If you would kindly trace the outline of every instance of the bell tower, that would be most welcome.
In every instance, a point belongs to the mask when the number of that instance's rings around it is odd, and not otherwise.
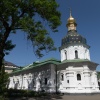
[[[76,21],[72,16],[72,14],[70,10],[70,15],[67,21],[67,24],[66,25],[68,30],[67,35],[63,38],[62,39],[60,50],[61,54],[61,61],[68,60],[80,60],[78,59],[84,60],[85,59],[90,60],[90,55],[89,50],[90,46],[86,44],[88,43],[87,42],[85,38],[79,34],[78,34],[76,29],[77,25]]]

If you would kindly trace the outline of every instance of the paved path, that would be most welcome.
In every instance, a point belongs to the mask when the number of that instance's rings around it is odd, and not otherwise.
[[[94,95],[66,95],[60,96],[58,95],[53,97],[43,98],[33,98],[35,99],[31,98],[28,100],[100,100],[100,94],[96,94]]]
[[[73,95],[65,95],[61,97],[63,98],[59,99],[53,99],[56,100],[100,100],[100,94],[98,95],[75,95],[77,96]]]

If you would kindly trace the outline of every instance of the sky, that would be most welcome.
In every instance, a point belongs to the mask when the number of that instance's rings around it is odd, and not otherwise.
[[[58,27],[58,31],[59,32],[55,33],[52,32],[51,36],[53,39],[56,47],[59,48],[61,45],[61,39],[67,34],[67,30],[66,26],[67,20],[69,17],[69,8],[73,9],[72,10],[72,16],[76,19],[77,27],[77,32],[81,35],[87,39],[87,43],[90,47],[90,53],[91,61],[95,62],[99,64],[100,64],[100,4],[100,0],[56,0],[60,6],[59,7],[58,9],[61,13],[61,20],[62,24]],[[48,52],[50,53],[46,54],[45,55],[43,58],[39,59],[34,55],[32,46],[30,42],[28,40],[27,42],[26,36],[23,32],[19,31],[18,30],[16,34],[11,34],[9,38],[10,39],[12,40],[13,44],[16,44],[16,47],[11,51],[9,55],[5,56],[5,60],[9,61],[19,66],[25,66],[32,63],[36,61],[40,61],[45,60],[51,58],[55,58],[59,60],[60,60],[60,54],[59,49],[56,51]],[[97,67],[97,71],[100,71],[100,65]]]

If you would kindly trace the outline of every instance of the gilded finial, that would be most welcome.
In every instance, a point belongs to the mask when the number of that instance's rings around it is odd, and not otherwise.
[[[70,17],[72,17],[72,13],[71,15],[72,11],[70,7]]]
[[[76,28],[77,24],[75,20],[72,16],[72,12],[71,8],[69,8],[70,12],[70,15],[67,21],[66,27],[67,26],[68,27],[68,31],[71,30],[76,30]]]

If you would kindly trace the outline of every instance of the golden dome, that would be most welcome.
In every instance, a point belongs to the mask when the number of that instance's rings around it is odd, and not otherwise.
[[[71,12],[70,10],[70,16],[67,21],[67,26],[66,24],[67,27],[71,25],[69,24],[75,24],[73,25],[77,26],[75,19],[72,17]]]
[[[74,24],[75,20],[72,16],[70,16],[67,21],[68,23],[72,23],[73,22]]]

